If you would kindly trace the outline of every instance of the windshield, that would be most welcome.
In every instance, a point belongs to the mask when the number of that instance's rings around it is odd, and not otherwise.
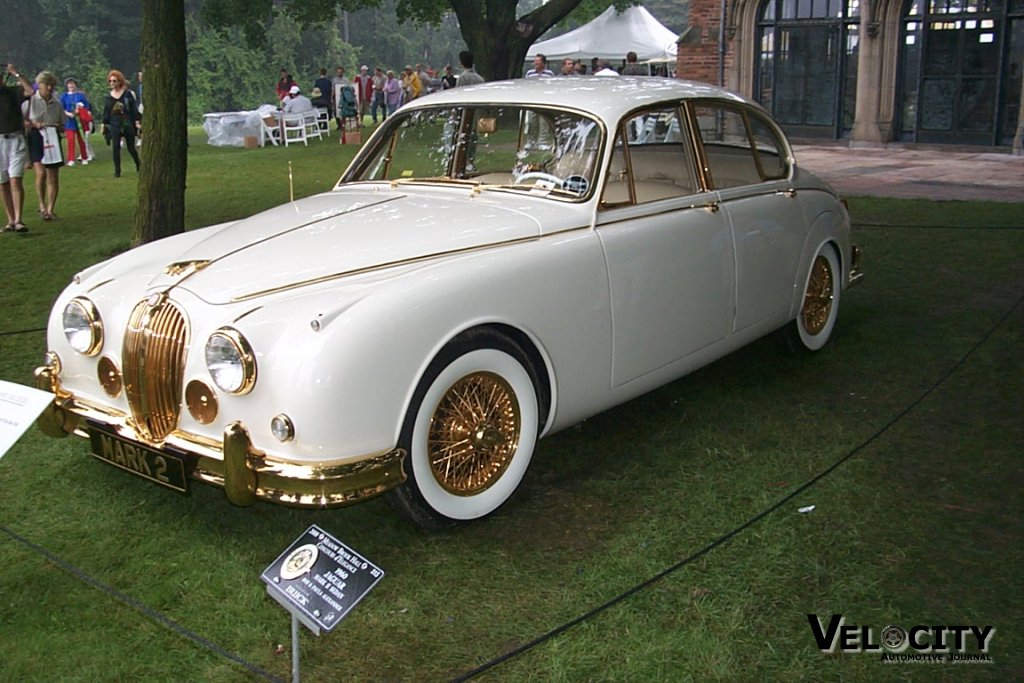
[[[580,199],[589,196],[594,183],[602,138],[602,129],[595,120],[575,112],[523,106],[475,106],[471,107],[423,109],[398,113],[386,122],[388,135],[376,138],[375,147],[341,181],[443,182],[470,183],[485,188],[549,193],[558,197]]]

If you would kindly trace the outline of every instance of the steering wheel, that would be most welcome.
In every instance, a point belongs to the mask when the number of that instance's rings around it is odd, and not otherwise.
[[[564,180],[550,173],[539,171],[531,171],[522,174],[513,180],[514,184],[519,184],[533,180],[545,180],[554,183],[556,187],[562,187]]]

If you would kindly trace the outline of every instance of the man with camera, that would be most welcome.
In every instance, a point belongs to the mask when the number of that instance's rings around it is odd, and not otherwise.
[[[0,232],[27,232],[27,228],[22,220],[22,209],[24,201],[24,191],[22,181],[26,160],[26,143],[22,107],[22,103],[33,95],[32,83],[11,64],[0,65],[6,72],[4,83],[0,87],[0,194],[8,222],[0,228]],[[13,85],[9,85],[6,75],[12,76],[17,82]]]

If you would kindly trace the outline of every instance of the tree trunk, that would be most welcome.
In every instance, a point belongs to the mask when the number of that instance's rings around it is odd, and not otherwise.
[[[519,18],[515,14],[516,3],[505,0],[450,0],[450,4],[458,18],[463,36],[476,61],[477,70],[486,80],[494,80],[520,77],[525,69],[525,59],[531,45],[552,26],[560,21],[580,4],[583,0],[551,0],[537,9]]]
[[[187,62],[184,11],[184,0],[143,0],[143,13],[140,60],[144,75],[143,147],[139,180],[137,213],[131,242],[134,246],[184,231],[184,199],[187,163],[187,110],[186,87]]]

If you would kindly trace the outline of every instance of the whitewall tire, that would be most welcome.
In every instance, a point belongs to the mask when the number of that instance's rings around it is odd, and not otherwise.
[[[790,347],[796,352],[815,352],[824,347],[831,337],[837,319],[842,288],[840,262],[832,245],[826,244],[820,247],[811,264],[803,290],[804,294],[797,317],[788,325],[786,337]]]
[[[433,527],[482,518],[498,509],[517,489],[530,463],[539,431],[539,412],[536,385],[524,354],[503,336],[486,336],[487,345],[468,347],[462,344],[447,348],[430,366],[412,402],[402,430],[401,446],[407,450],[405,464],[406,482],[389,493],[391,505],[420,526]]]

